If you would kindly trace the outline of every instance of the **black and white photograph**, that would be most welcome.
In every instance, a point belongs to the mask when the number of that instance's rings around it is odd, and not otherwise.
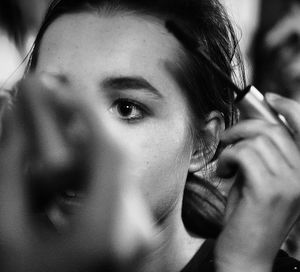
[[[0,271],[11,272],[300,272],[300,0],[0,0]]]

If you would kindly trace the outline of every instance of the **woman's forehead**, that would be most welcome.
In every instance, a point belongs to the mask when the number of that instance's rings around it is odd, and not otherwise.
[[[179,44],[177,40],[166,30],[162,22],[150,16],[144,16],[120,14],[109,16],[102,16],[97,14],[83,12],[83,13],[64,15],[60,17],[50,25],[43,37],[39,53],[37,70],[40,67],[49,67],[62,70],[67,69],[76,69],[96,70],[99,72],[106,73],[113,69],[116,72],[145,73],[153,74],[153,69],[158,69],[162,73],[168,73],[165,68],[165,62],[172,62],[176,61]]]
[[[144,16],[120,14],[112,16],[102,16],[95,13],[83,13],[64,15],[52,23],[46,32],[41,43],[37,65],[37,72],[48,72],[62,74],[70,78],[81,79],[87,82],[104,82],[107,78],[119,76],[132,77],[142,77],[146,80],[155,88],[163,92],[162,96],[167,96],[174,95],[174,90],[180,90],[174,77],[166,67],[166,63],[170,63],[177,62],[177,55],[179,46],[179,42],[165,29],[163,22],[149,16]]]
[[[133,15],[127,15],[101,16],[91,13],[78,13],[80,14],[65,15],[59,18],[50,25],[43,38],[40,52],[56,55],[60,53],[66,58],[76,53],[78,56],[82,56],[94,59],[98,56],[104,56],[115,57],[110,61],[118,59],[121,60],[126,56],[130,57],[135,56],[137,61],[146,60],[156,62],[160,60],[164,60],[169,61],[175,59],[178,48],[178,41],[165,29],[163,24],[151,17],[145,17]]]

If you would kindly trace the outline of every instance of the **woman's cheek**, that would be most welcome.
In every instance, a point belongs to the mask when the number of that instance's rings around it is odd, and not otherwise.
[[[136,186],[138,186],[149,202],[151,209],[158,218],[173,206],[183,192],[189,165],[190,151],[190,147],[186,142],[187,138],[181,133],[182,135],[179,140],[180,133],[175,134],[168,133],[158,134],[159,130],[155,129],[152,134],[148,132],[147,136],[136,133],[131,135],[126,142],[127,148],[131,151],[126,154],[131,154],[131,158],[129,158],[131,172],[137,182]],[[169,136],[173,134],[173,138]]]
[[[153,176],[169,176],[181,171],[184,169],[187,173],[191,150],[191,138],[185,120],[178,118],[174,120],[170,120],[171,118],[167,120],[156,120],[154,117],[151,121],[147,120],[131,124],[125,121],[115,120],[113,122],[109,122],[109,133],[119,147],[123,157],[125,161],[130,162],[132,171],[137,172],[142,175],[148,173]]]

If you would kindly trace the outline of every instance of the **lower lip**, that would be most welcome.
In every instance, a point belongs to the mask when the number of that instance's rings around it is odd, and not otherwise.
[[[65,193],[60,194],[62,195],[57,196],[56,201],[58,207],[62,212],[63,214],[68,215],[72,215],[77,212],[76,211],[82,207],[83,202],[84,198],[83,194],[79,193],[73,193],[69,194]]]
[[[83,202],[84,198],[83,195],[75,194],[71,196],[64,193],[60,193],[62,194],[57,195],[50,206],[49,207],[46,211],[47,217],[58,232],[66,230],[69,227],[72,216],[76,214],[81,209]]]
[[[47,212],[50,218],[53,217],[52,221],[57,221],[54,219],[58,217],[65,221],[68,221],[69,217],[70,217],[76,213],[77,213],[79,209],[81,209],[85,196],[81,193],[77,193],[73,192],[69,193],[64,192],[59,194],[54,198],[54,199]]]

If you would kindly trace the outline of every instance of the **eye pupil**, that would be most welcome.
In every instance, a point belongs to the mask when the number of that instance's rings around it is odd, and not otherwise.
[[[133,106],[127,103],[127,104],[125,103],[123,103],[118,106],[118,111],[120,114],[120,115],[124,116],[128,116],[132,113],[133,107]]]
[[[122,120],[131,121],[137,121],[143,119],[145,116],[146,111],[141,104],[135,101],[132,101],[128,99],[124,99],[120,98],[121,99],[117,99],[109,110],[110,110],[110,112],[115,114],[115,116]]]

